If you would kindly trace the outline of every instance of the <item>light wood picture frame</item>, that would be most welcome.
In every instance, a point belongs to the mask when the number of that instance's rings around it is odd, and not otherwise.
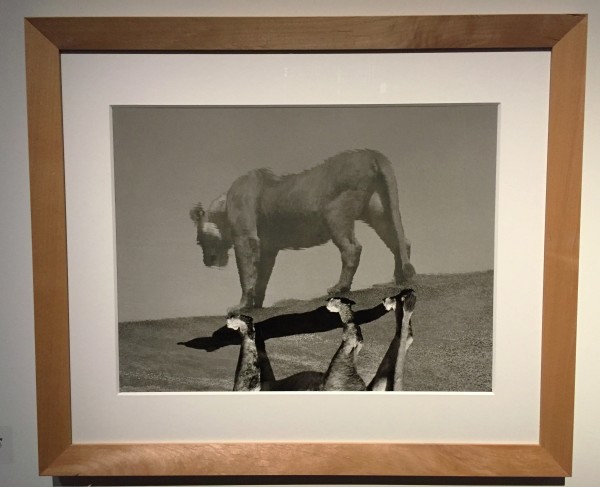
[[[264,18],[28,18],[25,27],[34,281],[39,466],[40,475],[65,476],[266,476],[360,476],[563,477],[571,475],[572,455],[580,205],[587,24],[587,15],[539,15]],[[551,58],[544,260],[542,358],[539,440],[536,444],[277,443],[210,443],[74,444],[72,440],[67,271],[67,250],[60,53],[131,52],[255,52],[380,52],[407,51],[518,50],[550,50]]]

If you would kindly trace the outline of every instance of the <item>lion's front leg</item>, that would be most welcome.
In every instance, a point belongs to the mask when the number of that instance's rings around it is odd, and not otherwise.
[[[258,237],[248,236],[234,237],[234,247],[239,277],[242,290],[242,296],[239,305],[231,310],[236,310],[249,309],[255,307],[255,300],[258,271],[258,267],[260,259],[260,243]]]
[[[258,271],[255,292],[255,300],[254,305],[258,308],[262,307],[264,302],[267,286],[273,270],[278,251],[267,248],[262,248],[260,251],[260,258],[258,266]]]

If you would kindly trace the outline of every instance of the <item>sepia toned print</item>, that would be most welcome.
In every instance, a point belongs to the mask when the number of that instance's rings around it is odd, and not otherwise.
[[[497,105],[446,105],[436,106],[287,107],[114,107],[113,112],[119,327],[120,387],[122,391],[357,390],[490,391],[491,387]],[[415,294],[414,315],[405,323],[385,306],[403,290]],[[331,298],[351,302],[352,321],[328,309]],[[333,370],[344,370],[352,380],[324,380]]]

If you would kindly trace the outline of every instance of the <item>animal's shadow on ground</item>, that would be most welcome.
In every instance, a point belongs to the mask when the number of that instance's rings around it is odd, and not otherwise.
[[[308,312],[284,314],[271,317],[259,322],[255,323],[255,328],[261,332],[261,336],[266,340],[273,338],[286,337],[304,334],[326,332],[343,326],[339,314],[329,312],[324,305],[314,310]],[[241,339],[238,332],[223,326],[215,331],[212,336],[198,337],[185,342],[178,342],[178,345],[183,345],[187,347],[212,352],[224,347],[232,345],[240,345]],[[354,315],[354,320],[357,325],[362,325],[374,321],[385,314],[386,310],[382,303],[372,308],[356,311]]]

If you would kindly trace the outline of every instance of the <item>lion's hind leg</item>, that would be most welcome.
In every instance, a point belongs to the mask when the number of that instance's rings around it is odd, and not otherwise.
[[[414,275],[414,270],[409,262],[404,264],[401,256],[400,245],[396,231],[389,210],[385,209],[378,193],[376,191],[373,195],[362,218],[377,234],[392,253],[394,257],[394,271],[393,280],[398,285]],[[410,242],[406,240],[407,251],[410,259]]]
[[[364,191],[347,191],[331,202],[326,208],[325,217],[333,242],[338,248],[341,254],[342,268],[338,283],[328,289],[329,294],[343,293],[350,290],[353,278],[359,265],[362,247],[356,238],[354,230],[355,222],[364,211],[367,197]]]

